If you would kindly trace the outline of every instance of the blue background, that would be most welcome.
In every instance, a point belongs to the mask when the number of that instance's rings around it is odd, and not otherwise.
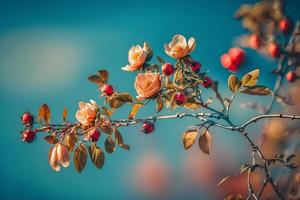
[[[243,2],[252,3],[256,1],[228,0],[211,1],[86,1],[0,1],[0,112],[1,135],[0,144],[1,151],[0,166],[0,199],[7,199],[96,199],[148,199],[152,197],[140,191],[132,182],[138,177],[134,170],[140,159],[150,154],[158,155],[168,166],[170,177],[169,191],[164,195],[165,199],[213,199],[203,186],[190,184],[184,177],[184,165],[188,165],[187,157],[194,152],[201,154],[197,147],[186,153],[182,146],[181,135],[187,125],[194,124],[195,120],[171,120],[157,123],[155,133],[150,136],[140,134],[138,126],[121,129],[126,142],[131,145],[131,152],[126,152],[119,148],[113,155],[107,155],[104,168],[99,171],[89,162],[86,169],[80,174],[76,173],[73,164],[59,173],[54,172],[49,166],[47,161],[49,145],[40,138],[30,145],[21,142],[19,132],[22,128],[19,117],[23,111],[29,110],[36,113],[42,103],[47,102],[51,108],[53,122],[60,122],[60,113],[66,105],[70,111],[69,119],[73,120],[79,101],[98,100],[97,88],[87,81],[87,77],[98,69],[105,68],[111,72],[110,82],[119,91],[127,91],[135,95],[133,84],[135,73],[122,72],[120,68],[128,63],[127,52],[132,45],[148,41],[154,49],[154,54],[159,55],[170,61],[164,53],[163,44],[169,42],[174,34],[180,33],[188,37],[195,36],[197,44],[193,57],[201,62],[205,70],[209,70],[211,77],[220,81],[222,94],[227,95],[226,82],[229,72],[220,65],[219,56],[232,46],[234,37],[246,33],[238,21],[233,18],[233,14]],[[224,175],[237,172],[240,164],[249,160],[248,147],[241,137],[217,129],[212,131],[214,139],[213,152],[209,159],[213,160],[215,165],[224,166]],[[261,56],[247,48],[247,61],[238,75],[259,67],[262,72],[260,84],[272,86],[274,79],[269,73],[275,66],[275,61]],[[232,112],[237,124],[256,114],[254,111],[247,110],[241,111],[238,103],[250,100],[248,96],[239,96]],[[287,11],[294,20],[299,12],[300,1],[294,0],[289,3]],[[138,116],[145,116],[154,113],[154,105],[151,104],[140,112]],[[118,118],[127,116],[129,108],[125,106],[113,116]],[[210,183],[211,190],[217,193],[215,183]],[[266,103],[267,98],[256,98]],[[221,180],[221,174],[216,176]]]

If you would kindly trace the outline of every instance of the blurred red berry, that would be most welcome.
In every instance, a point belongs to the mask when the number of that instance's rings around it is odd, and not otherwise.
[[[107,96],[111,96],[114,92],[114,90],[113,86],[110,85],[110,84],[107,84],[103,85],[101,89],[102,93],[106,94]]]
[[[196,61],[197,62],[192,63],[190,66],[191,70],[196,73],[200,71],[201,65],[202,67],[201,63],[200,63]]]
[[[279,23],[278,26],[280,31],[284,33],[288,33],[291,29],[291,24],[288,18],[284,18],[286,19],[282,19]]]
[[[93,129],[89,134],[90,139],[94,142],[98,141],[99,138],[101,133],[100,132],[98,129]]]
[[[230,48],[228,52],[229,55],[233,63],[238,66],[242,64],[243,63],[245,58],[245,54],[244,50],[243,50],[240,48],[234,47],[236,48]]]
[[[259,49],[260,47],[260,37],[256,34],[252,34],[249,38],[249,44],[250,48],[255,49]]]
[[[164,63],[162,66],[162,73],[166,76],[171,76],[174,72],[174,68],[172,64],[170,63]]]
[[[29,123],[29,125],[33,123],[34,122],[34,118],[32,114],[28,112],[25,112],[22,116],[22,123],[28,125]]]
[[[35,139],[35,135],[36,135],[34,131],[30,130],[25,130],[22,135],[22,140],[29,143],[33,141]]]
[[[174,99],[177,105],[183,105],[185,103],[187,98],[186,99],[186,94],[182,92],[177,92],[175,95]]]
[[[233,63],[229,68],[228,66],[228,70],[229,70],[233,72],[235,72],[239,70],[239,66],[237,64]]]
[[[295,72],[293,71],[289,71],[286,75],[286,80],[290,82],[294,82],[296,78],[297,77]]]
[[[276,43],[271,43],[269,46],[268,51],[270,55],[270,56],[274,58],[279,56],[280,54],[280,48],[278,44]]]
[[[142,125],[142,131],[146,134],[148,134],[154,131],[154,124],[150,122],[144,122]]]
[[[211,77],[210,79],[207,75],[206,78],[205,76],[202,83],[203,87],[207,88],[211,87],[212,83]]]
[[[225,68],[229,68],[232,64],[232,61],[229,55],[230,54],[225,53],[227,54],[224,54],[222,55],[220,61],[221,59],[221,63]]]

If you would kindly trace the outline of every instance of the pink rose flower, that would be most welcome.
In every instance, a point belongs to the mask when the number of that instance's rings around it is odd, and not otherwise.
[[[79,105],[79,109],[76,113],[76,118],[81,124],[85,126],[89,126],[91,123],[95,121],[98,111],[98,106],[96,102],[92,100],[90,100],[90,103],[80,102]]]
[[[159,73],[145,72],[147,73],[142,73],[138,74],[135,81],[134,86],[138,94],[137,99],[140,100],[149,98],[153,96],[160,90],[161,86],[161,77]]]
[[[179,34],[178,34],[174,36],[173,36],[172,40],[169,44],[165,44],[164,46],[166,54],[173,58],[178,59],[179,59],[186,56],[192,52],[195,48],[196,45],[195,40],[193,37],[189,38],[188,43],[187,42],[185,37]]]
[[[127,71],[135,71],[141,68],[144,63],[145,63],[147,56],[148,48],[145,42],[143,48],[139,45],[133,46],[131,47],[128,53],[128,58],[129,64],[122,68],[122,70]]]

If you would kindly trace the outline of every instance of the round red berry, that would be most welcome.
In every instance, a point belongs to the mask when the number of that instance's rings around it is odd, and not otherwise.
[[[175,95],[174,99],[177,105],[183,105],[186,101],[187,98],[185,93],[183,92],[177,92]]]
[[[228,68],[232,65],[232,61],[229,55],[230,54],[225,53],[227,54],[224,54],[222,55],[220,60],[222,65],[226,68]]]
[[[191,64],[190,67],[192,71],[196,73],[200,71],[201,65],[202,67],[201,63],[197,62],[195,62]]]
[[[294,82],[296,78],[297,77],[295,72],[293,71],[289,71],[286,75],[286,80],[290,82]]]
[[[269,46],[268,51],[271,57],[275,57],[274,58],[279,56],[280,54],[280,48],[278,44],[276,43],[271,43]]]
[[[171,76],[174,72],[174,68],[172,64],[170,63],[164,63],[162,66],[162,73],[166,76]]]
[[[288,33],[291,29],[291,24],[288,18],[284,18],[286,19],[282,19],[281,22],[280,20],[278,26],[280,31],[284,33]]]
[[[148,134],[154,131],[154,124],[150,122],[144,122],[142,125],[142,131],[146,134]]]
[[[259,35],[255,34],[252,34],[249,38],[249,44],[250,48],[255,49],[259,49],[260,47],[260,39]]]
[[[233,63],[238,66],[242,64],[243,63],[245,58],[245,54],[244,50],[243,50],[240,48],[234,47],[236,48],[233,48],[229,49],[228,53]]]
[[[25,112],[22,116],[22,123],[25,124],[32,124],[34,122],[34,118],[32,114],[28,112]]]
[[[228,70],[229,70],[233,72],[235,72],[239,70],[239,66],[237,64],[233,63],[229,68],[228,66]]]
[[[205,76],[202,83],[203,87],[207,88],[211,87],[212,83],[211,77],[210,79],[207,75],[206,78]]]
[[[110,84],[107,84],[103,85],[101,89],[102,93],[106,94],[107,96],[111,96],[114,92],[114,90],[113,86],[110,85]]]
[[[99,138],[101,133],[100,132],[98,129],[93,129],[89,134],[89,136],[91,140],[91,141],[95,142],[98,141]]]
[[[29,143],[31,142],[35,139],[35,135],[36,135],[34,131],[32,130],[25,130],[22,135],[22,140]]]

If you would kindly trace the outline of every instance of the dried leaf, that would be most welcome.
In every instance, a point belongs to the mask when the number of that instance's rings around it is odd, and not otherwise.
[[[67,116],[68,112],[68,109],[65,107],[62,113],[62,118],[65,123],[66,121]]]
[[[143,108],[143,104],[133,104],[133,105],[129,114],[128,118],[130,119],[134,119],[137,113],[142,106]]]
[[[75,149],[73,158],[74,164],[74,165],[76,169],[79,173],[83,170],[86,164],[87,160],[87,150],[84,144],[81,143],[76,149]]]
[[[245,94],[254,95],[259,95],[263,96],[268,95],[272,95],[273,93],[270,89],[264,86],[253,86],[251,87],[247,87],[243,88],[240,92]]]
[[[121,107],[124,103],[130,102],[132,103],[133,101],[132,96],[128,93],[115,93],[109,100],[109,104],[111,108],[117,108]]]
[[[243,76],[241,82],[242,80],[242,85],[245,86],[255,86],[258,80],[259,76],[259,69],[255,69],[257,70],[254,70],[248,73]]]
[[[62,166],[66,168],[67,167],[68,167],[70,163],[69,158],[68,150],[66,146],[60,143],[57,143],[57,155],[58,161]]]
[[[96,75],[92,75],[88,77],[88,80],[93,83],[99,84],[102,83],[101,80],[100,76]]]
[[[158,95],[156,101],[156,105],[157,113],[159,113],[163,108],[163,100],[161,96],[162,95]]]
[[[184,132],[182,137],[183,139],[183,144],[185,149],[188,149],[195,143],[197,135],[198,135],[198,130],[196,129],[194,130],[188,130]]]
[[[51,147],[48,154],[48,160],[50,165],[54,171],[60,171],[60,166],[58,162],[57,149],[57,145],[56,145],[52,147]]]
[[[181,85],[183,82],[183,78],[184,80],[183,75],[183,71],[179,68],[178,68],[175,73],[174,76],[173,80],[173,84],[174,84],[177,85],[175,84]]]
[[[121,134],[118,129],[115,128],[114,130],[116,142],[119,146],[123,148],[123,149],[130,150],[130,146],[126,144],[124,144],[123,138]]]
[[[67,146],[68,149],[71,153],[74,149],[75,145],[77,141],[77,135],[76,137],[75,133],[69,133],[71,134],[67,134],[65,137],[65,141],[64,141],[66,146]]]
[[[223,178],[217,185],[218,186],[220,186],[222,184],[230,178],[230,176],[227,176]]]
[[[241,83],[239,79],[234,75],[230,75],[228,79],[228,88],[234,93],[241,87]]]
[[[45,123],[48,124],[50,123],[50,118],[51,114],[50,109],[47,104],[43,104],[40,108],[39,111],[38,120],[40,121],[44,120]]]
[[[96,143],[92,143],[92,144],[89,148],[89,154],[92,161],[95,166],[100,169],[103,165],[105,160],[105,156],[103,150],[102,152],[101,148],[96,145]]]
[[[199,141],[199,146],[202,151],[206,154],[210,154],[212,140],[211,135],[207,129],[201,136],[200,134]]]
[[[102,83],[106,83],[108,81],[109,77],[109,72],[106,70],[99,70],[98,73]]]
[[[55,144],[59,141],[58,140],[54,135],[47,135],[49,136],[45,136],[44,139],[50,144]]]
[[[107,153],[111,153],[115,151],[115,143],[113,139],[109,136],[105,141],[105,149]]]
[[[201,107],[201,103],[197,101],[196,100],[194,97],[188,96],[187,99],[186,103],[184,105],[185,108],[190,109],[196,110],[200,108]]]

